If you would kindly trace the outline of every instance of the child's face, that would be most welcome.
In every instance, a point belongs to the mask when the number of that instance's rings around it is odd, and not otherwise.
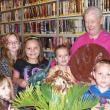
[[[110,86],[110,65],[106,64],[97,64],[96,66],[96,70],[93,75],[94,75],[94,77],[96,80],[97,85],[100,89],[105,90],[107,90]]]
[[[36,59],[34,60],[38,59],[38,57],[40,53],[40,47],[38,41],[34,40],[30,40],[28,41],[27,42],[25,48],[26,55],[28,58],[28,60],[33,60]]]
[[[7,39],[7,48],[8,48],[10,52],[17,52],[19,48],[19,41],[17,39],[15,35],[10,35]]]
[[[57,50],[56,53],[56,58],[55,58],[58,64],[58,65],[63,66],[69,65],[68,64],[69,58],[70,58],[68,50],[65,48],[61,48]]]
[[[5,79],[2,84],[0,86],[0,97],[6,100],[10,100],[11,94],[11,90],[9,84]]]

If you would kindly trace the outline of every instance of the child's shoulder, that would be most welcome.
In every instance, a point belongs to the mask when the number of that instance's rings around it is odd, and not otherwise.
[[[59,70],[59,66],[57,65],[54,66],[49,69],[52,70],[57,70],[55,71]]]
[[[21,63],[26,62],[26,61],[20,58],[21,59],[17,59],[16,62],[17,63]]]
[[[89,88],[90,91],[94,91],[98,90],[98,89],[97,85],[90,85]]]
[[[44,69],[49,65],[49,61],[47,59],[43,59],[39,64],[40,68]]]
[[[49,62],[49,60],[45,59],[44,58],[41,62],[41,65],[43,63],[48,64]]]

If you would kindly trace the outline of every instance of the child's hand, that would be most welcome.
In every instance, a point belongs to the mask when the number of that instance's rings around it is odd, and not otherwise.
[[[101,108],[100,103],[99,103],[90,110],[100,110],[100,106]],[[104,110],[110,110],[110,103],[106,103],[104,106]]]
[[[105,105],[105,106],[104,110],[110,110],[110,100],[108,99],[106,104]]]
[[[100,110],[100,103],[99,103],[90,110]]]
[[[66,72],[65,76],[70,82],[75,83],[76,83],[76,82],[75,78],[71,75],[67,73]]]
[[[110,110],[110,104],[106,103],[108,104],[105,104],[104,110]]]
[[[20,86],[21,87],[25,88],[28,84],[28,82],[26,80],[22,79],[20,79],[20,84],[19,82]]]

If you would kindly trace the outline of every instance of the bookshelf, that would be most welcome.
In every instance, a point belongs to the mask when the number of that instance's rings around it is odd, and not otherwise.
[[[97,6],[102,9],[104,17],[103,28],[108,31],[110,31],[110,0],[0,0],[0,34],[1,36],[8,32],[16,32],[22,36],[22,39],[27,36],[32,35],[40,38],[45,49],[52,49],[57,45],[63,43],[67,43],[67,44],[72,42],[73,43],[76,37],[83,33],[85,31],[83,18],[82,15],[85,9],[86,8],[93,5],[93,6]]]

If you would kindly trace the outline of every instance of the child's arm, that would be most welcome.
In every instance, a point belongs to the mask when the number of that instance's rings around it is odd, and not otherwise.
[[[26,80],[20,78],[20,74],[17,70],[13,70],[13,82],[19,86],[25,88],[28,84]]]
[[[53,68],[50,68],[48,73],[47,78],[49,78],[55,74],[55,67],[51,67]]]

